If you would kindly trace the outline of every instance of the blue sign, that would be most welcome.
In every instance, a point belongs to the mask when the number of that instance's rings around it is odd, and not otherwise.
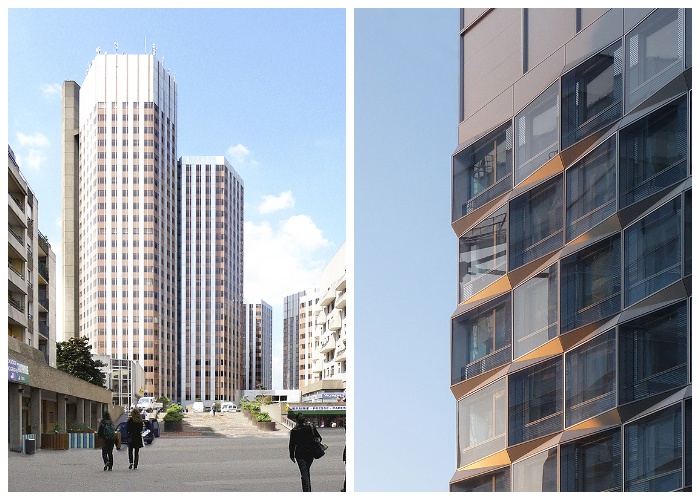
[[[8,358],[8,380],[12,382],[21,383],[29,383],[29,369],[28,365],[18,362],[14,359]]]

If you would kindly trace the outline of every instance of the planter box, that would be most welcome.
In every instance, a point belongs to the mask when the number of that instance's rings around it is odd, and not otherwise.
[[[275,422],[271,421],[269,422],[257,422],[257,425],[258,429],[266,431],[275,431],[276,429]]]
[[[65,450],[69,449],[69,435],[66,433],[41,433],[41,448],[44,449]]]
[[[182,432],[183,426],[183,421],[176,422],[172,421],[164,421],[163,424],[165,433],[166,432]]]
[[[96,432],[81,432],[79,433],[68,433],[69,441],[69,446],[71,449],[76,448],[96,448]],[[101,448],[101,445],[98,447]]]

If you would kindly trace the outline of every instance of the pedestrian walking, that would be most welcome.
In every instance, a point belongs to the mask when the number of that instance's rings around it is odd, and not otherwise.
[[[130,462],[129,469],[137,470],[139,461],[139,451],[143,446],[143,439],[142,434],[144,427],[144,421],[138,409],[133,409],[125,427],[129,436],[128,452],[129,462]]]
[[[217,412],[216,403],[215,403],[213,404],[212,405],[212,412],[213,416],[216,416],[216,410]]]
[[[307,492],[311,492],[310,468],[314,460],[313,451],[316,439],[320,440],[322,439],[320,435],[313,424],[307,422],[303,414],[298,414],[295,427],[290,432],[289,450],[291,462],[296,462],[300,470],[302,487],[302,491]]]
[[[97,436],[103,439],[102,452],[102,456],[104,464],[104,471],[111,471],[113,466],[113,451],[115,444],[115,430],[109,412],[105,411],[98,427]]]

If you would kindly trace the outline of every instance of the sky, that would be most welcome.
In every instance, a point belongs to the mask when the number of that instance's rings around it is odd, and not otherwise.
[[[322,270],[346,239],[346,9],[12,9],[8,10],[7,90],[8,94],[8,142],[29,185],[39,201],[39,229],[49,240],[57,258],[58,282],[61,278],[61,85],[66,79],[82,84],[89,65],[97,53],[150,53],[155,43],[157,57],[175,77],[178,95],[178,135],[177,156],[224,155],[243,179],[245,188],[244,293],[246,302],[264,301],[273,306],[273,387],[282,389],[282,320],[284,296],[315,286]],[[58,291],[59,313],[62,293]]]
[[[451,228],[451,155],[457,146],[459,42],[459,13],[457,9],[411,10],[354,9],[354,236],[355,371],[353,392],[358,404],[354,407],[355,491],[446,491],[456,467],[456,403],[450,391],[450,318],[457,305],[457,240]]]

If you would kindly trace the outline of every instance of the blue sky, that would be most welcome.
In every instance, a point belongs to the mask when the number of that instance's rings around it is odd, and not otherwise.
[[[457,304],[457,240],[451,228],[451,155],[457,145],[459,16],[458,9],[424,10],[355,10],[354,41],[354,195],[356,372],[354,378],[355,409],[355,491],[446,491],[456,464],[455,400],[450,392],[450,317]]]
[[[273,386],[281,388],[281,334],[283,297],[314,285],[324,267],[346,239],[346,22],[344,9],[8,9],[8,142],[16,155],[20,168],[39,201],[39,230],[48,237],[57,258],[61,258],[60,214],[61,210],[61,84],[68,79],[81,84],[98,46],[102,53],[149,53],[154,42],[158,57],[176,78],[178,89],[178,155],[224,155],[243,178],[245,187],[245,294],[248,301],[264,300],[273,306],[274,349]]]

